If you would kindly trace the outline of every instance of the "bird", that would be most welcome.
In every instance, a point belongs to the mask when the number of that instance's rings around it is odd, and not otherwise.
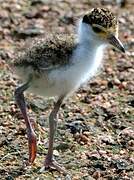
[[[110,9],[97,7],[92,9],[91,9],[82,16],[79,20],[77,27],[77,32],[73,34],[65,34],[53,33],[45,35],[43,38],[38,38],[32,42],[30,46],[14,57],[14,58],[11,64],[13,68],[15,73],[21,78],[22,84],[16,88],[14,93],[16,102],[22,114],[25,121],[26,126],[29,150],[29,163],[33,163],[36,157],[37,151],[37,139],[33,128],[29,118],[27,112],[26,104],[24,94],[25,91],[39,95],[46,98],[54,97],[57,100],[49,116],[49,128],[48,147],[48,151],[44,161],[43,168],[45,169],[54,168],[58,171],[62,173],[66,173],[65,168],[56,161],[53,154],[55,133],[57,128],[58,114],[60,108],[63,102],[77,90],[81,86],[93,77],[94,77],[97,72],[100,68],[103,63],[103,55],[107,46],[111,45],[117,49],[122,53],[126,53],[124,47],[122,43],[118,37],[118,30],[119,26],[117,17],[109,10]]]

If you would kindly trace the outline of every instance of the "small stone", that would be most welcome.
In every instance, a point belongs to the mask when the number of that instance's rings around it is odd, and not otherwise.
[[[96,179],[100,179],[101,176],[100,171],[95,171],[92,176],[92,177]]]
[[[132,157],[128,159],[131,161],[134,165],[134,158]]]
[[[125,89],[127,86],[127,82],[124,81],[123,83],[122,81],[122,85]]]
[[[122,155],[126,153],[126,151],[125,150],[121,150],[120,153]]]
[[[46,5],[45,5],[41,7],[41,11],[46,12],[50,10],[50,7]]]
[[[117,85],[119,85],[121,83],[119,79],[115,78],[114,80],[114,84]]]
[[[59,152],[56,150],[53,151],[54,156],[59,156]]]
[[[103,105],[104,109],[105,107],[106,109],[111,107],[111,103],[109,102],[105,102]]]
[[[100,155],[106,154],[107,152],[103,150],[99,150]]]

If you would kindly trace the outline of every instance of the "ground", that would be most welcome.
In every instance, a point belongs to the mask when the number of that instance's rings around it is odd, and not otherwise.
[[[26,133],[24,121],[20,112],[14,100],[14,91],[20,82],[13,73],[8,64],[12,57],[14,50],[23,46],[26,41],[30,41],[32,37],[37,37],[51,31],[64,32],[75,32],[74,25],[79,17],[92,7],[101,6],[110,8],[114,13],[118,15],[120,28],[119,37],[126,49],[126,55],[120,53],[109,47],[104,56],[104,65],[100,73],[86,85],[80,89],[62,105],[59,116],[59,123],[55,143],[54,152],[56,160],[65,166],[67,170],[71,175],[71,180],[77,180],[81,179],[86,180],[100,179],[117,180],[134,180],[134,51],[134,25],[133,27],[134,17],[133,11],[134,1],[125,1],[126,3],[121,6],[114,1],[98,0],[63,0],[48,1],[42,0],[24,0],[20,1],[14,0],[1,1],[0,8],[0,100],[0,179],[13,180],[21,180],[25,179],[29,180],[56,179],[70,179],[54,171],[47,171],[43,173],[39,171],[43,164],[44,158],[47,152],[48,130],[48,116],[53,105],[53,100],[46,100],[31,94],[26,94],[28,105],[28,112],[31,120],[36,120],[35,130],[38,140],[38,151],[35,163],[30,167],[25,167],[25,162],[28,158],[28,150]]]

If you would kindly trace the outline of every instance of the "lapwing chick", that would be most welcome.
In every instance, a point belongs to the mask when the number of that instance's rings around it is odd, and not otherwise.
[[[33,42],[30,47],[16,57],[15,58],[12,64],[16,73],[17,73],[22,80],[23,84],[15,90],[15,98],[18,105],[25,121],[27,132],[28,141],[29,147],[29,162],[33,163],[35,159],[37,150],[36,137],[30,121],[26,111],[26,106],[25,102],[24,93],[26,90],[35,94],[40,95],[47,98],[51,97],[55,97],[57,101],[54,105],[49,117],[49,142],[48,151],[44,161],[44,169],[50,168],[54,168],[62,173],[66,173],[65,168],[57,163],[54,159],[53,154],[53,150],[54,138],[56,130],[57,124],[57,115],[60,107],[64,99],[74,92],[76,90],[84,83],[88,81],[92,77],[93,77],[101,65],[104,51],[105,48],[110,44],[124,53],[125,52],[124,48],[122,44],[118,38],[118,23],[117,19],[108,9],[102,8],[94,8],[83,16],[80,20],[78,26],[78,31],[76,35],[64,34],[52,34],[44,37],[44,39],[39,39]]]

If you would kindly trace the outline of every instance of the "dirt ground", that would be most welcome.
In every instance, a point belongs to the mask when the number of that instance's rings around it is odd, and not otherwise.
[[[35,129],[38,140],[38,149],[36,161],[31,167],[26,167],[25,162],[28,158],[28,150],[25,126],[22,116],[14,100],[14,90],[20,83],[7,64],[10,60],[15,49],[24,46],[25,42],[31,40],[31,38],[41,36],[48,32],[53,31],[69,33],[75,31],[75,25],[79,17],[93,7],[101,6],[110,8],[114,13],[118,15],[120,28],[119,36],[124,45],[127,52],[126,55],[120,53],[109,47],[104,56],[104,65],[100,73],[85,86],[80,89],[62,105],[59,116],[59,123],[55,141],[54,154],[57,161],[65,166],[67,170],[71,175],[71,180],[91,180],[95,179],[102,180],[134,180],[134,4],[133,0],[128,1],[121,5],[114,1],[98,0],[57,0],[53,1],[47,0],[1,0],[0,3],[0,179],[13,180],[41,180],[45,179],[51,180],[55,179],[59,180],[68,178],[60,174],[56,171],[47,171],[41,174],[40,172],[48,147],[48,116],[53,105],[53,100],[46,100],[31,94],[26,94],[28,105],[28,112],[31,120],[35,119],[37,123]]]

